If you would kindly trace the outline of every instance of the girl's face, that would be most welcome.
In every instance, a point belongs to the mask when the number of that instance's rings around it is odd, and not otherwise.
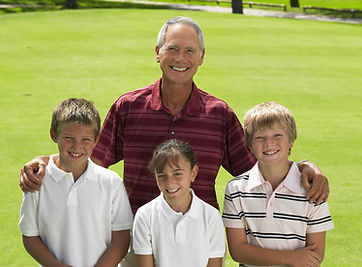
[[[188,208],[191,203],[190,185],[195,179],[199,170],[196,164],[192,169],[190,163],[184,156],[180,156],[176,165],[168,161],[165,166],[162,172],[155,173],[157,184],[160,190],[163,194],[165,200],[175,211],[180,212],[184,212],[181,210],[175,210],[180,208],[182,209],[186,207]]]

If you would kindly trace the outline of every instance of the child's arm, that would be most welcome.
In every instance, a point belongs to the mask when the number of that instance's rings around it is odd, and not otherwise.
[[[34,236],[30,237],[26,236],[23,235],[23,243],[25,248],[32,257],[39,263],[44,266],[61,267],[71,267],[70,265],[66,265],[60,262],[49,250],[45,245],[41,239],[40,236]]]
[[[313,251],[317,253],[321,259],[320,261],[321,263],[324,257],[325,247],[326,232],[319,232],[315,233],[307,233],[306,239],[307,238],[306,242],[306,246],[316,246],[316,247]]]
[[[226,228],[227,238],[231,257],[236,261],[242,263],[261,266],[270,265],[287,265],[296,267],[309,266],[319,266],[323,258],[314,250],[317,249],[317,244],[293,251],[267,249],[248,244],[246,234],[244,228]]]
[[[136,254],[137,267],[154,267],[154,262],[153,255],[144,255]]]
[[[118,263],[123,259],[127,252],[129,247],[130,239],[130,230],[123,230],[121,231],[112,231],[112,240],[110,245],[105,252],[96,265],[96,267],[100,267],[117,266]]]
[[[207,266],[208,267],[222,267],[222,258],[209,258],[209,260]]]

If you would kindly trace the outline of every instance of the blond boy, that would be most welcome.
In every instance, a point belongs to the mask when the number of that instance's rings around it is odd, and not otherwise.
[[[295,121],[290,111],[286,108],[273,102],[267,102],[256,106],[247,112],[244,118],[245,139],[248,146],[258,161],[252,169],[229,182],[226,188],[223,215],[223,219],[226,230],[230,253],[233,259],[241,264],[239,266],[266,266],[277,265],[300,266],[319,266],[323,260],[325,245],[325,231],[332,229],[333,225],[326,202],[319,205],[307,203],[306,191],[301,184],[300,172],[295,162],[289,161],[288,157],[297,136]]]

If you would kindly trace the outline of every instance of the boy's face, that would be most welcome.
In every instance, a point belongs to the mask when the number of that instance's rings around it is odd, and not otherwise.
[[[195,179],[198,172],[198,168],[196,164],[191,170],[191,164],[184,157],[180,156],[177,164],[171,164],[167,162],[162,172],[155,173],[156,178],[158,187],[163,194],[166,201],[171,207],[175,204],[178,206],[183,205],[187,206],[191,203],[190,192],[190,185]]]
[[[252,138],[252,143],[251,150],[260,163],[265,164],[278,164],[288,162],[289,152],[293,145],[294,141],[290,142],[286,131],[279,123],[275,123],[270,127],[266,127],[255,131]]]
[[[96,142],[95,133],[94,128],[78,123],[68,123],[61,125],[58,136],[57,137],[51,129],[51,136],[54,142],[56,142],[58,145],[60,164],[60,168],[65,171],[72,171],[79,170],[83,168],[85,169],[88,163],[88,159],[91,155]]]

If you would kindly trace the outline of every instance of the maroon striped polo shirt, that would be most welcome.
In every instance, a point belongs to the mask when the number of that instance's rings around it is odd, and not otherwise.
[[[192,94],[185,108],[178,115],[173,115],[166,109],[161,100],[160,93],[160,86],[161,78],[155,83],[148,86],[125,94],[116,100],[110,109],[104,122],[99,141],[93,152],[92,156],[101,161],[105,168],[124,159],[124,183],[127,190],[131,205],[134,213],[141,206],[160,194],[154,177],[146,168],[157,145],[170,138],[177,138],[188,142],[192,147],[196,155],[199,168],[199,173],[192,187],[196,195],[218,209],[218,205],[215,190],[215,180],[221,164],[232,176],[236,176],[252,168],[256,161],[254,157],[247,148],[244,142],[244,134],[241,124],[232,110],[225,102],[199,89],[193,84]]]

